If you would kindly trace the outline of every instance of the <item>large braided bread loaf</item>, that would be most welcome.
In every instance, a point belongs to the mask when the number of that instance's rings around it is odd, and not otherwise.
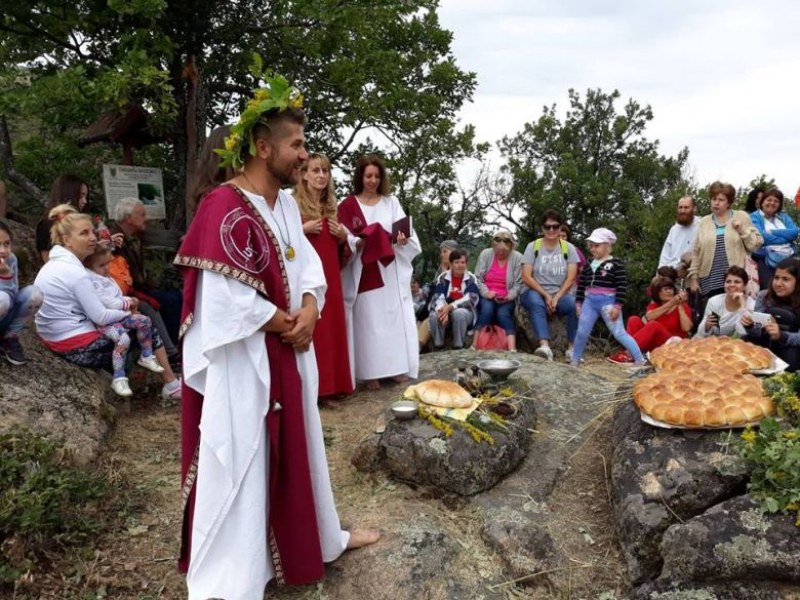
[[[758,421],[774,412],[773,402],[763,391],[761,380],[745,371],[767,368],[771,365],[772,355],[765,349],[743,341],[720,337],[713,337],[696,340],[685,340],[660,347],[651,353],[651,362],[660,370],[638,382],[634,389],[634,401],[643,412],[654,419],[668,424],[689,427],[715,427],[738,426]]]

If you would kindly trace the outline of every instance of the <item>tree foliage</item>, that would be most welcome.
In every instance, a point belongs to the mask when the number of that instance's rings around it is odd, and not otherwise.
[[[398,196],[409,211],[428,203],[446,207],[453,190],[453,163],[464,157],[477,155],[472,127],[458,128],[455,114],[474,92],[475,76],[458,68],[450,50],[452,35],[440,26],[436,12],[438,2],[429,0],[292,0],[224,2],[220,0],[43,0],[6,7],[0,21],[0,76],[5,84],[0,95],[0,114],[8,115],[16,133],[21,120],[47,150],[55,137],[75,138],[77,133],[103,111],[134,99],[152,112],[154,128],[168,137],[175,182],[172,206],[177,224],[182,222],[185,187],[207,128],[230,121],[257,83],[250,68],[256,53],[264,66],[286,76],[306,93],[309,148],[327,153],[334,164],[349,172],[355,152],[380,143],[393,170]],[[81,152],[72,152],[80,162]]]
[[[503,189],[497,196],[495,210],[505,219],[517,226],[522,244],[540,236],[542,211],[552,208],[563,214],[570,224],[576,239],[584,240],[594,227],[608,227],[616,233],[619,241],[613,252],[626,262],[631,290],[638,290],[640,294],[631,294],[628,308],[638,309],[644,301],[641,294],[655,271],[660,250],[669,228],[674,222],[675,206],[680,195],[692,191],[692,184],[684,174],[688,153],[686,148],[673,158],[659,154],[658,142],[645,138],[646,125],[653,119],[652,109],[631,99],[621,105],[619,91],[608,93],[590,88],[583,97],[574,90],[569,90],[569,107],[563,119],[559,117],[556,105],[545,107],[538,120],[526,124],[518,134],[501,139],[499,146],[504,162],[501,170]]]

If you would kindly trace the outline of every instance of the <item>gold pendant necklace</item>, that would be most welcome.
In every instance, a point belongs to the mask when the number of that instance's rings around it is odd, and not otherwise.
[[[269,206],[268,202],[266,202],[266,196],[260,194],[245,172],[242,169],[241,173],[255,193],[261,195],[264,199],[274,219],[279,232],[280,239],[285,247],[284,254],[287,260],[292,261],[296,258],[296,252],[291,243],[290,231],[281,205],[280,207],[280,211],[284,226],[286,227],[288,240],[284,238],[283,231],[280,226],[280,224],[275,216],[275,210]],[[276,204],[280,205],[280,193],[278,193],[278,197],[276,199]]]

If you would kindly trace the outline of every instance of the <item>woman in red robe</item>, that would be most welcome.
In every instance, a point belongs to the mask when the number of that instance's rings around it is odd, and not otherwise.
[[[354,390],[349,360],[348,345],[339,263],[339,246],[347,238],[347,230],[336,220],[337,204],[330,169],[329,159],[325,155],[313,153],[300,169],[301,176],[293,193],[302,215],[304,232],[321,259],[327,284],[324,309],[315,329],[313,339],[319,374],[319,398],[333,397],[338,399]]]

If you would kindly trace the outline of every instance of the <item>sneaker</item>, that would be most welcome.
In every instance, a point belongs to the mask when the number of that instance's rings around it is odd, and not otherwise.
[[[629,365],[634,363],[633,359],[628,352],[623,350],[612,355],[607,358],[607,360],[615,364],[622,365]]]
[[[550,347],[545,345],[542,345],[534,350],[534,355],[541,357],[549,361],[553,361],[553,353]]]
[[[140,357],[137,362],[138,365],[154,373],[163,373],[164,369],[158,362],[155,356],[152,355],[147,357]]]
[[[8,362],[17,366],[26,364],[27,358],[21,345],[17,337],[5,337],[0,343],[0,351],[5,357]]]
[[[112,391],[119,396],[124,397],[129,397],[134,395],[129,386],[129,381],[127,377],[120,377],[112,379],[111,387]]]
[[[181,399],[181,378],[176,378],[175,380],[169,383],[165,383],[162,388],[161,395],[162,399],[168,400],[170,399],[177,400]]]

